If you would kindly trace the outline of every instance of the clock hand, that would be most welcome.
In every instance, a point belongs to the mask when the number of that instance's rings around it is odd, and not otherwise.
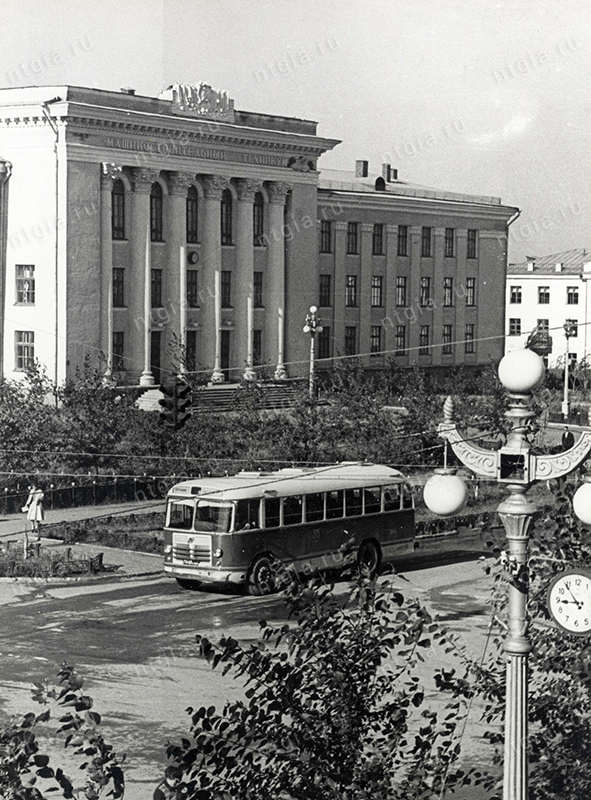
[[[583,603],[576,598],[574,594],[570,588],[570,586],[566,585],[566,587],[577,606],[578,608],[582,607]],[[571,602],[573,601],[568,601]]]

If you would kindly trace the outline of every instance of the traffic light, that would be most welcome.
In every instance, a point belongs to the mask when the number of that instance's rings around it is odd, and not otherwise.
[[[160,419],[165,426],[180,430],[190,417],[191,393],[191,386],[178,377],[174,380],[160,386],[160,390],[163,396],[158,402],[162,409],[160,412]]]

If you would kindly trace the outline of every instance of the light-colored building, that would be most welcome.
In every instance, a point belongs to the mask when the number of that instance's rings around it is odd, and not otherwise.
[[[322,358],[362,354],[368,366],[383,366],[390,356],[402,365],[482,364],[502,356],[504,295],[508,225],[516,210],[497,199],[432,190],[401,181],[389,165],[372,178],[366,161],[357,162],[355,174],[319,173],[318,158],[339,141],[318,137],[316,122],[236,110],[228,95],[205,85],[173,85],[157,98],[137,96],[130,88],[117,92],[65,86],[0,89],[0,154],[7,163],[0,180],[4,250],[1,257],[1,375],[15,377],[37,358],[59,384],[88,358],[124,384],[153,385],[178,369],[179,359],[215,382],[254,377],[258,368],[278,378],[305,374],[310,340],[302,330],[308,308],[317,304],[323,328],[316,353]]]
[[[552,348],[547,358],[549,367],[562,367],[565,361],[567,342],[564,324],[569,324],[568,350],[571,364],[589,360],[591,353],[591,260],[588,249],[575,249],[538,258],[528,258],[524,263],[510,264],[507,271],[506,298],[506,352],[522,347],[534,330],[548,332],[552,341]]]

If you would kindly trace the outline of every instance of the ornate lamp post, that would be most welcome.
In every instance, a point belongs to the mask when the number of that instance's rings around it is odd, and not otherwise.
[[[504,800],[528,800],[528,708],[527,685],[528,654],[531,650],[527,627],[528,577],[528,549],[530,528],[537,506],[525,496],[529,487],[534,481],[556,478],[569,474],[582,463],[591,449],[591,433],[584,432],[574,446],[567,451],[552,455],[533,455],[528,437],[528,427],[535,413],[531,408],[531,393],[544,377],[543,360],[531,350],[517,350],[509,353],[501,360],[498,371],[501,382],[508,392],[510,404],[505,415],[511,426],[505,445],[495,452],[480,448],[464,436],[453,422],[453,403],[447,398],[444,408],[444,422],[439,424],[439,435],[446,440],[462,463],[478,474],[506,485],[510,495],[497,508],[507,535],[508,545],[507,567],[510,573],[508,601],[508,628],[504,646],[507,662],[506,704],[505,709]],[[457,492],[456,476],[435,475],[426,483],[424,496],[426,504],[437,514],[440,505],[445,505],[447,514],[457,513],[446,500],[450,490]],[[576,491],[573,503],[576,514],[586,523],[591,522],[591,482],[587,482]]]
[[[303,329],[304,333],[310,333],[310,354],[309,377],[309,395],[312,400],[315,396],[315,340],[316,334],[320,334],[323,329],[318,323],[316,318],[317,306],[311,306],[309,312],[306,316],[306,323]]]
[[[563,326],[565,334],[566,345],[565,356],[564,381],[564,391],[561,411],[565,420],[568,420],[569,412],[569,400],[568,396],[569,392],[569,369],[570,365],[569,348],[569,339],[576,334],[576,323],[566,321]]]

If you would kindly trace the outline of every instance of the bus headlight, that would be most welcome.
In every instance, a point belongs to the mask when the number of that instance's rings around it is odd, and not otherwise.
[[[223,554],[223,550],[220,548],[216,548],[213,552],[213,556],[217,558],[221,558]]]
[[[168,544],[169,545],[166,545],[164,549],[164,553],[168,555],[169,554],[172,552],[172,545]]]

